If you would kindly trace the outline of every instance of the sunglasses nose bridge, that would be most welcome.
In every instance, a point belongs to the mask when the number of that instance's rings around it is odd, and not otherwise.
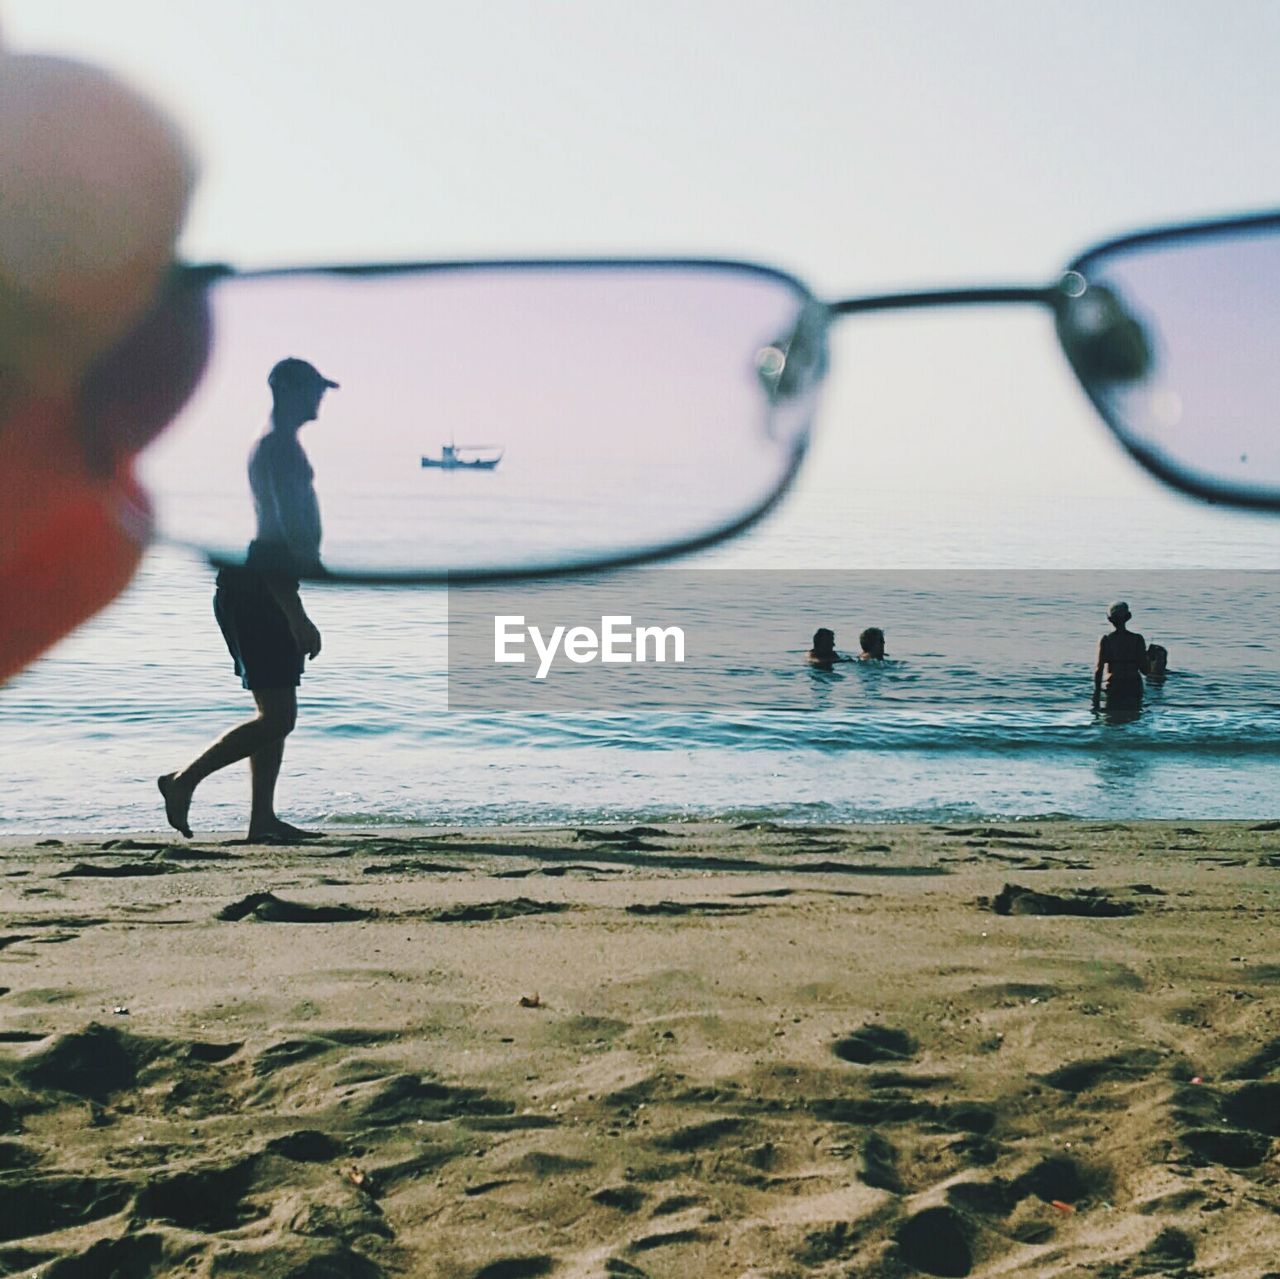
[[[1061,345],[1078,377],[1088,385],[1112,385],[1138,382],[1149,374],[1154,362],[1153,340],[1139,317],[1116,288],[1101,284],[1092,284],[1077,271],[1070,271],[1064,279],[1055,308],[1055,324]]]
[[[756,354],[756,373],[768,404],[767,433],[770,439],[779,440],[789,435],[800,438],[807,430],[811,414],[807,410],[811,407],[829,368],[829,333],[832,311],[826,304],[810,298],[801,309],[790,333],[780,336]]]
[[[778,398],[803,393],[824,377],[828,367],[828,348],[827,339],[831,316],[830,307],[811,298],[801,309],[792,330],[761,350],[757,356],[758,372],[772,398]]]

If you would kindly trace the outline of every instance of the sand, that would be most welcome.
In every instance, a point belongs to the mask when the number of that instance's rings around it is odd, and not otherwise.
[[[791,827],[664,823],[626,829],[339,832],[302,848],[245,847],[226,838],[9,841],[0,852],[0,1271],[61,1279],[141,1279],[150,1275],[482,1279],[973,1275],[1280,1279],[1280,944],[1280,825],[1021,823],[1000,827]]]

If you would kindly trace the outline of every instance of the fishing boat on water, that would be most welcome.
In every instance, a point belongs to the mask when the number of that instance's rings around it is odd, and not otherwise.
[[[449,470],[462,469],[492,471],[502,459],[504,449],[497,446],[461,446],[452,443],[442,446],[440,457],[421,456],[421,467]],[[492,452],[496,447],[497,453],[491,456],[466,457],[462,454]]]

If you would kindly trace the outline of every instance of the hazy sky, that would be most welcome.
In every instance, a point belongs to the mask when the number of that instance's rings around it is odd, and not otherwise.
[[[686,252],[759,258],[794,270],[827,294],[944,283],[1046,280],[1090,241],[1145,224],[1280,205],[1280,5],[1271,0],[1072,0],[795,0],[785,5],[744,0],[373,0],[359,7],[346,0],[0,0],[0,29],[11,46],[88,56],[117,70],[170,106],[187,128],[202,159],[203,180],[183,248],[187,256],[256,264],[537,253]],[[1149,490],[1097,426],[1057,353],[1047,318],[988,312],[846,321],[835,346],[835,372],[823,415],[817,474],[847,473],[853,486],[1139,494]]]

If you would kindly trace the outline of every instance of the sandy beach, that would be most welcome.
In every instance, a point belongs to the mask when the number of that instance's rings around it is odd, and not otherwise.
[[[0,851],[0,1273],[79,1279],[154,1275],[472,1279],[856,1276],[1194,1276],[1251,1279],[1280,1275],[1280,950],[1280,822],[831,827],[664,823],[627,828],[340,832],[301,848],[248,847],[224,837],[10,840]]]

